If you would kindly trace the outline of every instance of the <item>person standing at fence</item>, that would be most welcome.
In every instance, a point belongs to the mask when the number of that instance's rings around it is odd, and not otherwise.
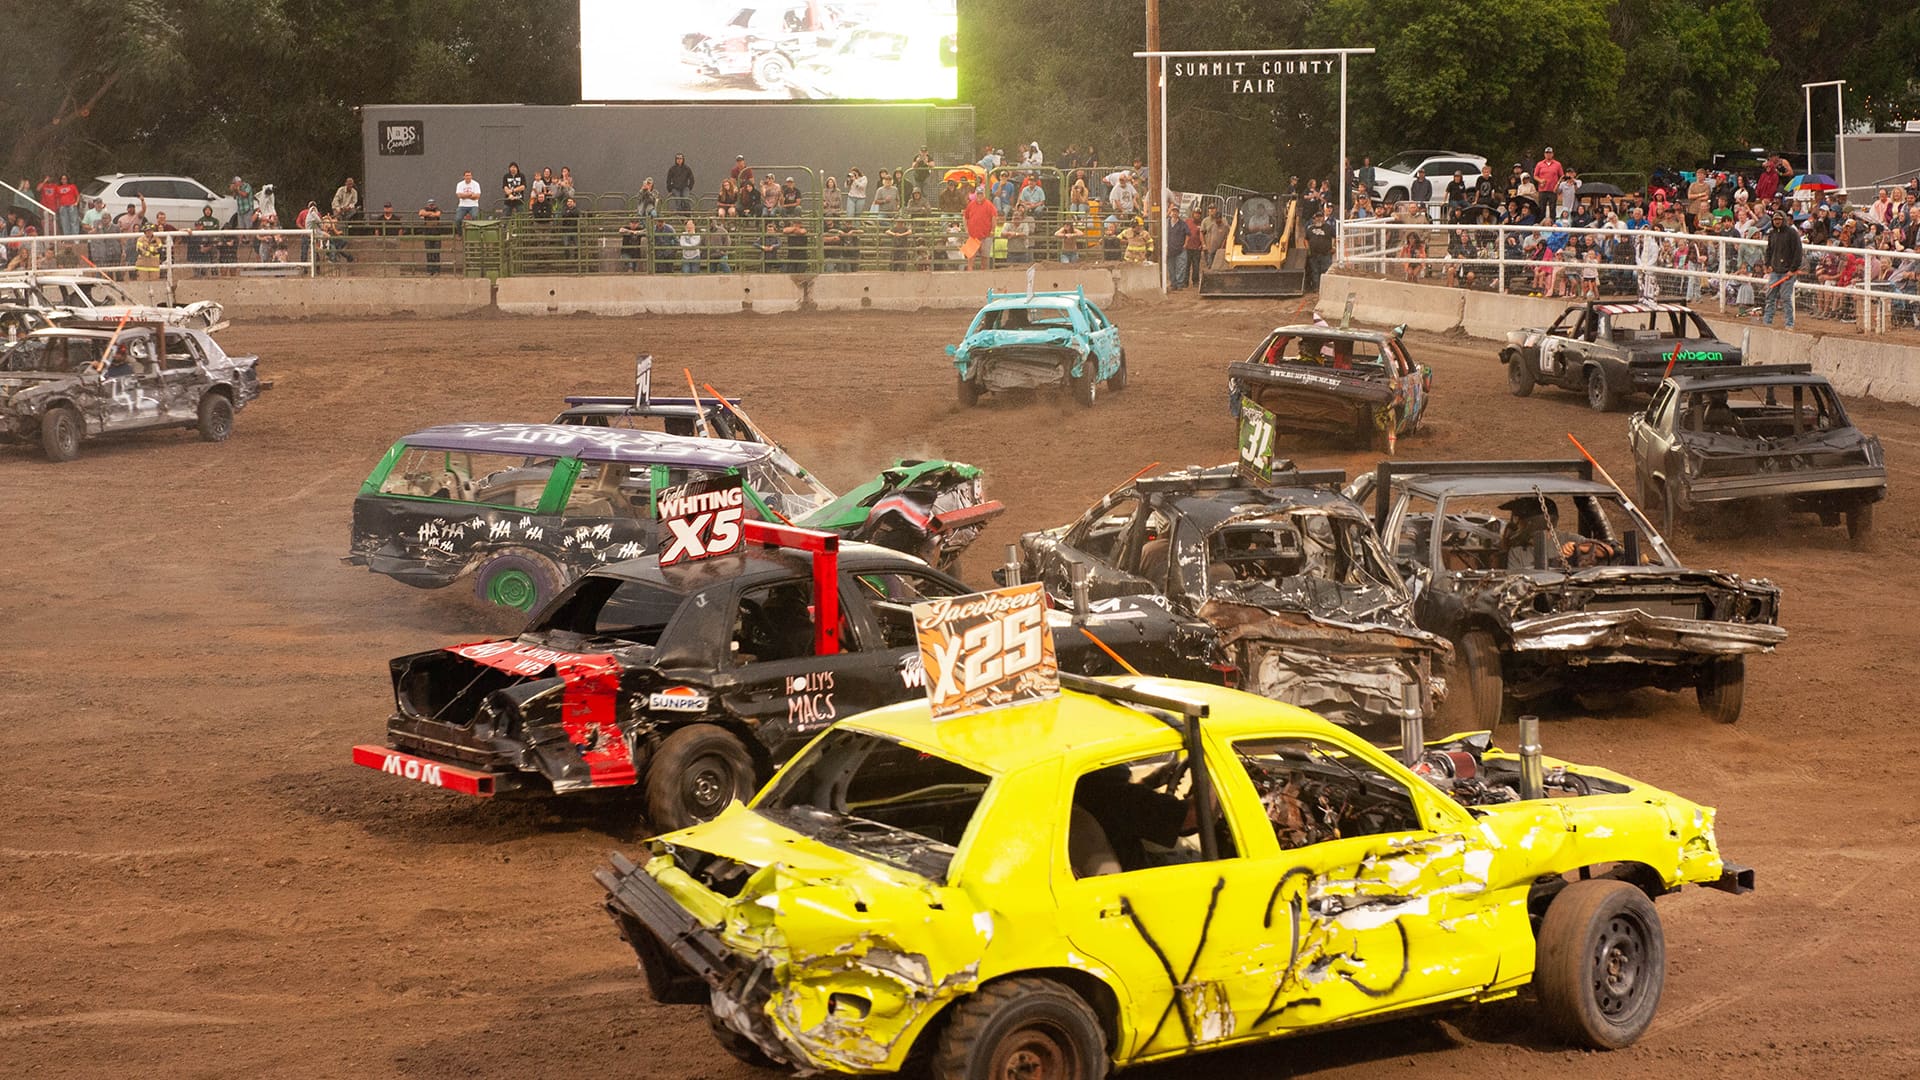
[[[899,190],[895,185],[893,176],[884,171],[880,175],[880,186],[873,194],[871,212],[877,216],[891,217],[897,213],[900,207]]]
[[[1702,167],[1696,170],[1686,192],[1685,218],[1687,231],[1694,232],[1700,229],[1704,220],[1710,216],[1712,185],[1710,174]]]
[[[577,251],[579,236],[581,229],[581,212],[575,198],[568,196],[564,201],[558,215],[564,251],[569,259],[573,258]]]
[[[1794,329],[1795,309],[1793,300],[1795,280],[1804,262],[1804,251],[1798,231],[1793,227],[1784,211],[1776,209],[1772,215],[1772,229],[1767,242],[1764,263],[1768,278],[1765,290],[1762,317],[1763,325],[1772,326],[1776,305],[1783,309],[1786,329]]]
[[[426,272],[431,276],[436,276],[440,273],[441,259],[441,232],[442,212],[434,198],[428,198],[424,206],[416,213],[421,223],[421,231],[424,237],[423,244]]]
[[[1542,203],[1543,217],[1550,220],[1555,216],[1557,207],[1564,204],[1559,203],[1559,185],[1565,174],[1564,164],[1556,158],[1554,147],[1548,146],[1543,149],[1543,155],[1533,168],[1532,175],[1537,187],[1539,197]]]
[[[869,191],[868,179],[858,167],[849,169],[846,190],[847,209],[850,214],[859,215],[865,212]]]
[[[731,273],[730,259],[733,240],[731,232],[727,225],[725,218],[717,216],[712,219],[706,245],[708,272],[724,274]]]
[[[1186,285],[1190,258],[1187,248],[1190,227],[1186,219],[1179,211],[1178,206],[1169,206],[1167,210],[1166,239],[1170,262],[1169,283],[1170,291],[1183,289]]]
[[[1317,292],[1320,280],[1332,265],[1336,235],[1334,226],[1330,222],[1324,205],[1316,210],[1306,230],[1308,250],[1306,292]]]
[[[502,179],[503,207],[504,216],[510,219],[519,211],[524,204],[527,196],[527,180],[516,161],[510,163]]]
[[[454,222],[456,232],[463,236],[466,223],[478,215],[481,195],[481,189],[470,169],[463,173],[463,178],[455,185],[456,209]]]
[[[675,213],[687,213],[692,211],[694,207],[692,194],[695,184],[694,171],[686,164],[684,154],[676,154],[673,162],[666,174],[666,186],[671,208]]]
[[[78,186],[73,183],[67,174],[61,174],[58,182],[54,187],[54,200],[51,204],[55,210],[59,233],[67,235],[72,235],[80,233],[80,194]]]
[[[645,240],[648,229],[637,213],[630,216],[628,222],[619,228],[622,271],[630,273],[637,272],[644,257]]]
[[[250,228],[256,208],[253,188],[237,175],[230,180],[229,193],[235,202],[234,226],[243,229]]]
[[[992,201],[987,195],[985,187],[976,188],[963,213],[969,243],[977,247],[968,265],[984,269],[990,266],[991,248],[998,212]]]
[[[677,239],[681,258],[680,272],[687,274],[699,273],[700,268],[701,248],[701,237],[693,220],[687,220],[681,233]]]

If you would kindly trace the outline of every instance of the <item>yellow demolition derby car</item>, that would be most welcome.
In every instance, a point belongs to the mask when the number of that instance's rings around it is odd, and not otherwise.
[[[1752,888],[1752,871],[1723,861],[1716,847],[1713,810],[1607,771],[1493,750],[1485,733],[1425,745],[1411,767],[1306,711],[1222,687],[1147,678],[1061,679],[1068,691],[1055,698],[934,722],[924,701],[889,707],[839,722],[783,768],[751,805],[653,840],[643,867],[618,856],[596,876],[658,1002],[706,1006],[717,1039],[740,1059],[810,1071],[882,1074],[925,1062],[937,1078],[1098,1078],[1117,1068],[1435,1006],[1502,999],[1531,984],[1547,1018],[1576,1044],[1609,1049],[1629,1045],[1649,1026],[1664,984],[1664,936],[1651,899],[1691,882],[1740,894]]]

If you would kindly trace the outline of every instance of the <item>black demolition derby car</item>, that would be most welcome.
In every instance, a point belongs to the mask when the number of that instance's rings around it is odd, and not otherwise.
[[[419,588],[442,588],[470,578],[482,600],[528,612],[550,599],[567,581],[595,567],[657,550],[656,491],[723,475],[742,475],[754,516],[832,530],[849,539],[871,540],[949,567],[1003,505],[983,498],[978,468],[945,461],[902,461],[845,495],[835,496],[774,444],[673,434],[613,421],[618,416],[576,414],[569,424],[457,424],[417,431],[394,444],[369,475],[355,500],[348,562]],[[694,423],[692,401],[655,398],[651,417],[676,430]],[[625,399],[629,416],[646,415]]]
[[[1076,580],[1090,612],[1109,617],[1176,621],[1175,645],[1153,675],[1218,679],[1273,699],[1300,706],[1343,725],[1398,736],[1398,717],[1431,715],[1436,694],[1435,659],[1445,665],[1449,643],[1415,625],[1412,598],[1384,554],[1363,509],[1340,493],[1343,471],[1299,472],[1282,462],[1270,481],[1245,477],[1234,466],[1182,470],[1127,482],[1106,495],[1073,523],[1021,537],[1021,574],[1044,584],[1057,606],[1077,611]]]
[[[1413,594],[1418,625],[1453,641],[1457,658],[1451,696],[1469,709],[1471,726],[1493,728],[1508,706],[1560,690],[1607,692],[1645,687],[1696,691],[1701,710],[1722,723],[1736,721],[1742,708],[1745,656],[1772,651],[1787,635],[1777,623],[1780,591],[1772,582],[1682,566],[1652,524],[1612,485],[1594,479],[1591,462],[1569,461],[1384,463],[1348,487],[1348,494],[1363,503],[1371,499],[1377,529]]]
[[[39,443],[50,461],[63,462],[77,459],[84,442],[105,436],[168,428],[197,429],[203,441],[222,442],[231,434],[236,414],[272,385],[258,380],[254,356],[230,356],[205,331],[161,323],[96,324],[74,321],[36,330],[0,353],[0,442]]]
[[[1515,396],[1526,397],[1540,384],[1584,393],[1591,409],[1603,412],[1616,410],[1631,395],[1652,393],[1669,371],[1679,373],[1742,363],[1741,347],[1721,340],[1701,316],[1685,305],[1644,301],[1616,303],[1591,301],[1568,307],[1550,327],[1511,331],[1499,359],[1507,366],[1509,391]]]
[[[1644,412],[1630,416],[1629,433],[1642,503],[1670,529],[1678,518],[1720,508],[1771,500],[1791,510],[1815,513],[1829,527],[1844,522],[1851,540],[1862,547],[1868,542],[1874,503],[1886,497],[1887,475],[1881,442],[1853,426],[1828,380],[1803,363],[1695,371],[1665,380]]]
[[[913,557],[820,532],[747,520],[742,552],[661,567],[658,556],[606,565],[573,582],[515,638],[459,645],[398,657],[390,663],[395,702],[385,745],[356,745],[353,761],[395,776],[474,796],[565,794],[602,790],[640,792],[649,824],[662,832],[711,818],[735,798],[745,799],[785,760],[836,719],[925,694],[925,677],[910,605],[934,598],[967,595],[971,588]],[[1053,615],[1060,670],[1115,675],[1122,669],[1072,625],[1083,625],[1130,662],[1153,665],[1152,651],[1135,647],[1141,631],[1132,620]]]

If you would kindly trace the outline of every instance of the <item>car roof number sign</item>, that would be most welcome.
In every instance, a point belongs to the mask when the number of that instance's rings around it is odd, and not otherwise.
[[[1265,482],[1272,481],[1275,444],[1275,415],[1249,397],[1242,397],[1240,402],[1239,459],[1241,472],[1249,478]]]
[[[731,554],[741,550],[744,540],[743,521],[745,504],[743,480],[738,473],[691,482],[662,490],[657,499],[658,517],[662,525],[659,564],[664,567],[683,562]]]
[[[635,401],[634,406],[636,410],[646,410],[650,405],[651,375],[653,364],[651,354],[641,354],[636,360],[635,385]]]
[[[912,610],[933,720],[939,721],[989,709],[1055,697],[1059,692],[1058,670],[1041,582],[955,597],[942,597],[914,605]]]

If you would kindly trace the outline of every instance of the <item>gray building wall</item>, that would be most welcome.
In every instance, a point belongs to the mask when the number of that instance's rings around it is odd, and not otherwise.
[[[1856,191],[1852,201],[1863,201],[1858,193],[1884,181],[1903,184],[1920,170],[1920,133],[1878,133],[1841,136],[1840,143],[1844,162],[1846,183]],[[1872,192],[1866,190],[1864,201],[1872,201]]]
[[[635,192],[649,175],[664,195],[666,173],[676,153],[684,153],[695,174],[695,193],[706,207],[739,153],[764,177],[762,166],[806,166],[844,177],[848,168],[858,166],[870,177],[881,169],[907,166],[922,145],[929,145],[943,164],[974,158],[971,108],[913,104],[820,104],[779,103],[648,105],[372,105],[361,108],[364,167],[362,205],[375,214],[383,202],[392,201],[399,212],[410,213],[433,196],[450,215],[462,170],[472,170],[483,189],[482,206],[494,211],[501,203],[500,180],[511,160],[526,174],[544,166],[571,168],[582,193]],[[383,124],[417,123],[418,147],[382,146]]]

